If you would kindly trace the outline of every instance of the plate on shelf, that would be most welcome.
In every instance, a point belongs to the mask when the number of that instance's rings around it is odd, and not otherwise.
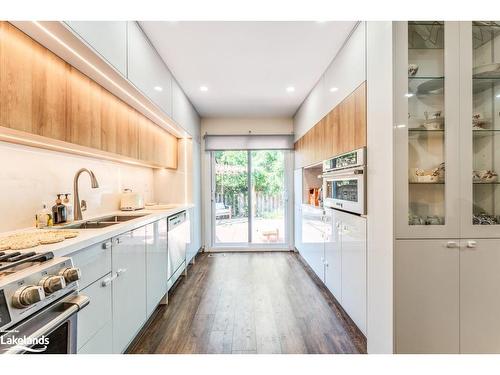
[[[473,78],[476,79],[500,79],[500,63],[495,63],[491,64],[488,64],[476,67],[473,70]]]
[[[430,79],[418,85],[416,92],[417,95],[442,95],[444,91],[444,79],[442,78],[436,78],[434,79]]]

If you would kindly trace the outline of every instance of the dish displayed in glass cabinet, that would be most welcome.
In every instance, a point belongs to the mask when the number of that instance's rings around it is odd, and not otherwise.
[[[473,114],[471,121],[471,130],[473,142],[473,170],[471,174],[471,182],[473,186],[473,216],[472,221],[474,225],[500,225],[500,184],[497,174],[500,168],[500,21],[474,21],[472,25],[473,66],[472,77],[473,86],[472,99]]]
[[[445,225],[445,133],[446,123],[444,103],[445,93],[444,47],[444,37],[445,31],[444,22],[432,21],[420,21],[416,22],[408,22],[408,91],[406,95],[408,103],[408,164],[409,204],[408,221],[409,225]]]

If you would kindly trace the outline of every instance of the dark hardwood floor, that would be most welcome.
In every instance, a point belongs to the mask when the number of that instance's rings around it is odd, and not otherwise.
[[[304,266],[297,254],[286,252],[261,252],[257,253],[217,253],[210,255],[206,253],[198,255],[195,265],[189,268],[188,275],[175,289],[169,299],[169,305],[159,307],[156,315],[130,349],[129,353],[360,353],[366,353],[366,341],[363,335],[346,315],[326,289],[310,275],[311,271]]]

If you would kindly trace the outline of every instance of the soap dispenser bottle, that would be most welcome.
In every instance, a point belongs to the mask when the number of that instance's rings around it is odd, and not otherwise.
[[[73,221],[73,206],[69,199],[70,193],[66,193],[64,198],[63,203],[66,208],[66,221],[70,222]]]
[[[66,207],[62,204],[61,195],[62,194],[57,194],[57,198],[56,203],[52,208],[53,218],[54,224],[58,224],[66,222],[67,216],[66,211]]]
[[[42,206],[41,210],[36,213],[35,218],[36,227],[40,229],[52,225],[52,215],[47,206],[44,202]]]

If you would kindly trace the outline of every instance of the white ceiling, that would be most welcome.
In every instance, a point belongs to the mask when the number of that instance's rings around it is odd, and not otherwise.
[[[184,22],[148,21],[139,23],[202,117],[288,117],[292,116],[330,63],[355,25],[355,22],[342,21],[320,22],[248,22],[196,21]],[[285,90],[292,85],[296,92],[290,93]],[[199,91],[202,85],[209,87],[207,92]]]

